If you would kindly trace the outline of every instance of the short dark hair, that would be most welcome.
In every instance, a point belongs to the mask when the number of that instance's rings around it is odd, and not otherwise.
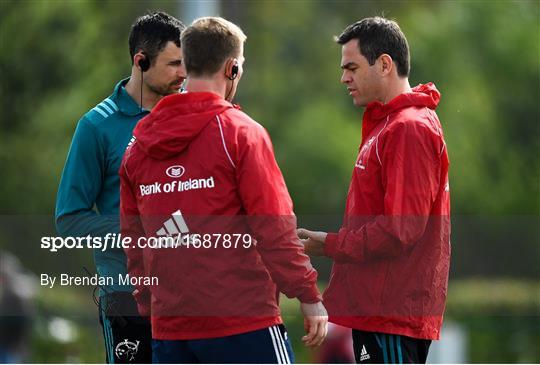
[[[367,59],[370,65],[373,65],[378,57],[383,54],[388,54],[397,65],[397,71],[399,76],[409,76],[410,68],[410,59],[408,43],[405,36],[396,22],[380,17],[366,18],[348,26],[336,39],[337,43],[342,45],[353,39],[358,39],[360,53]]]
[[[197,77],[214,75],[220,69],[227,58],[233,57],[238,57],[245,41],[247,37],[239,27],[226,19],[218,17],[204,17],[195,20],[182,34],[181,39],[186,70],[187,74]]]
[[[132,64],[134,55],[140,51],[144,52],[151,65],[157,56],[165,47],[168,42],[172,40],[179,48],[181,45],[180,40],[181,32],[184,30],[185,26],[181,21],[170,15],[164,12],[153,12],[136,19],[131,28],[129,39],[129,48]]]

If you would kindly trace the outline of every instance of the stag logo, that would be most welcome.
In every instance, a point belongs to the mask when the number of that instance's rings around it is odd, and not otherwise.
[[[115,350],[115,354],[118,359],[126,361],[133,361],[138,351],[138,348],[140,341],[136,341],[136,343],[128,341],[127,339],[123,339],[125,340],[121,342],[116,346]]]

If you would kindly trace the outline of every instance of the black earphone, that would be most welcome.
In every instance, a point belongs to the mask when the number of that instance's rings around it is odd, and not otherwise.
[[[141,52],[142,57],[139,61],[138,64],[140,68],[141,72],[141,78],[140,99],[140,103],[141,113],[143,110],[143,105],[142,107],[143,101],[143,88],[144,72],[148,71],[150,67],[150,61],[147,55],[143,52]]]
[[[141,70],[141,72],[147,72],[150,67],[150,61],[144,52],[141,52],[141,53],[143,57],[139,60],[138,64]]]
[[[233,59],[233,63],[230,67],[230,75],[225,74],[225,75],[228,79],[232,81],[230,90],[226,93],[225,99],[228,100],[229,96],[231,93],[234,87],[234,80],[237,78],[239,70],[238,61],[235,59]]]
[[[238,75],[239,68],[237,63],[234,63],[231,68],[231,75],[229,76],[228,77],[229,80],[235,80]]]

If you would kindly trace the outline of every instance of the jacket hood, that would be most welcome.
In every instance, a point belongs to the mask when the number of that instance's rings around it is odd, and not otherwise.
[[[183,151],[190,143],[215,116],[234,106],[216,94],[208,92],[194,92],[188,93],[171,95],[164,98],[155,106],[151,113],[141,120],[135,128],[133,134],[142,150],[151,157],[160,160],[168,158]]]
[[[440,100],[441,95],[434,84],[430,82],[426,84],[420,84],[412,89],[412,91],[408,93],[404,93],[399,95],[386,104],[383,104],[377,101],[368,104],[364,114],[364,119],[380,119],[384,118],[393,112],[402,108],[414,106],[426,107],[430,109],[436,109],[437,106]]]

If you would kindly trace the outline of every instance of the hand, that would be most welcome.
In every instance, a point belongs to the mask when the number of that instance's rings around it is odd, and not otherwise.
[[[305,229],[301,228],[296,231],[299,237],[305,248],[305,252],[309,255],[314,256],[324,256],[324,243],[327,236],[327,232],[316,231],[312,231]]]
[[[132,295],[134,298],[137,304],[137,308],[138,312],[141,317],[148,317],[151,315],[150,304],[150,297],[149,293],[145,293],[145,291],[139,291],[139,289],[135,289],[132,293]]]
[[[307,334],[301,338],[306,347],[316,348],[322,344],[328,332],[328,315],[326,310],[321,301],[313,304],[301,303],[301,309],[304,316],[304,328]]]

